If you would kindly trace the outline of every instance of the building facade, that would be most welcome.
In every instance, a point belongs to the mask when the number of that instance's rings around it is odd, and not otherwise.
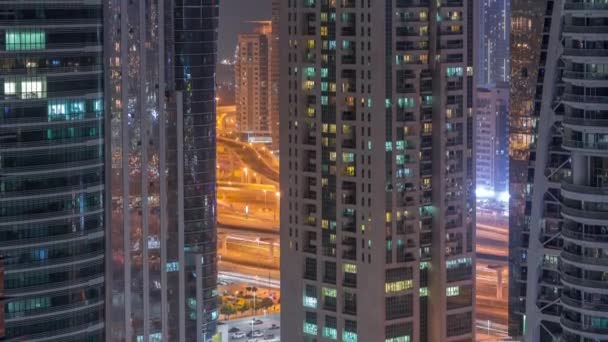
[[[477,56],[478,62],[476,78],[479,85],[487,85],[508,82],[510,77],[509,54],[510,2],[513,0],[479,0],[479,13],[478,17],[479,23],[477,35],[479,47]]]
[[[490,196],[499,194],[508,191],[508,137],[508,110],[509,88],[505,86],[499,87],[493,86],[491,87],[477,89],[476,118],[475,122],[476,132],[476,187],[478,194]]]
[[[280,126],[279,103],[279,89],[280,67],[280,53],[279,51],[280,45],[279,41],[280,37],[279,33],[280,31],[280,14],[281,0],[272,0],[271,7],[272,14],[271,23],[272,35],[270,36],[269,47],[270,51],[269,76],[270,87],[269,91],[270,129],[272,140],[272,149],[276,151],[279,149],[280,143]]]
[[[272,38],[271,25],[261,26],[259,33],[245,34],[240,34],[238,38],[237,52],[237,56],[235,68],[235,100],[237,112],[237,127],[240,132],[270,132],[270,58],[270,53],[269,44]]]
[[[512,229],[521,236],[519,248],[515,256],[518,268],[515,273],[515,281],[521,277],[525,282],[516,284],[520,291],[513,294],[519,297],[511,299],[512,308],[522,313],[520,319],[517,315],[511,327],[528,341],[604,341],[608,335],[608,319],[606,315],[608,262],[605,251],[607,246],[608,198],[607,192],[608,158],[606,151],[608,132],[605,127],[608,116],[608,80],[605,23],[608,16],[608,5],[603,1],[531,1],[518,3],[518,11],[523,29],[535,34],[520,38],[518,46],[529,44],[528,57],[539,73],[531,75],[523,62],[514,73],[533,77],[526,97],[530,137],[524,199],[523,215],[512,219]],[[519,102],[518,98],[512,97],[511,103]]]
[[[107,306],[107,337],[113,341],[209,341],[216,332],[217,308],[216,215],[215,162],[215,71],[217,44],[218,2],[214,0],[190,1],[179,0],[171,1],[157,0],[133,1],[111,0],[106,3],[106,25],[112,28],[106,34],[106,104],[108,111],[107,154],[111,156],[107,171],[111,192],[107,198],[108,216],[112,229],[106,242],[110,256],[107,261],[108,278],[106,289],[109,300]]]
[[[3,294],[4,338],[9,341],[59,340],[64,341],[104,341],[104,239],[107,223],[104,218],[104,173],[103,42],[102,7],[100,1],[47,1],[0,2],[0,101],[2,108],[0,115],[0,254],[4,260]]]
[[[425,1],[290,0],[281,2],[280,34],[281,54],[281,156],[281,292],[291,294],[281,299],[282,339],[289,341],[474,341],[475,266],[474,239],[475,232],[474,105],[474,1]]]

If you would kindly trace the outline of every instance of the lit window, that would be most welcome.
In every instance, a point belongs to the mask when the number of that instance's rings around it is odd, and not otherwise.
[[[326,36],[328,35],[328,31],[327,26],[321,26],[321,36]]]
[[[8,30],[5,34],[6,51],[16,51],[39,50],[45,48],[46,38],[45,32],[37,29],[25,29],[16,31]]]
[[[357,342],[357,334],[354,332],[347,331],[343,331],[342,336],[342,342]]]
[[[326,297],[331,297],[336,298],[337,294],[337,290],[336,289],[323,287],[322,290],[323,296]]]
[[[427,287],[423,287],[419,289],[419,293],[420,297],[424,297],[428,296],[428,289]]]
[[[4,86],[4,94],[7,95],[15,95],[16,91],[16,83],[11,81],[5,81]]]
[[[304,322],[303,331],[306,334],[313,335],[317,335],[317,325],[312,323]]]
[[[391,293],[404,291],[412,288],[413,286],[413,281],[411,280],[399,280],[401,281],[397,281],[386,283],[385,284],[385,292],[387,293]]]
[[[356,274],[357,272],[357,266],[354,264],[349,264],[347,263],[343,265],[343,269],[345,273],[349,273]]]
[[[459,294],[459,286],[451,286],[446,288],[446,295],[449,297],[454,296],[458,296]]]
[[[323,336],[327,338],[334,339],[334,340],[337,339],[337,328],[325,327],[323,329]]]
[[[39,79],[29,79],[21,81],[21,85],[20,94],[22,99],[42,98],[47,97],[43,90],[43,81]]]

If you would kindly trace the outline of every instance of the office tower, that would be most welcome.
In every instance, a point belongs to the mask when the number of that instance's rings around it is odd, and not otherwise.
[[[279,24],[280,14],[280,4],[281,0],[272,0],[271,7],[272,14],[271,21],[271,26],[272,34],[270,35],[269,48],[270,49],[269,56],[269,83],[270,81],[269,90],[270,129],[272,141],[272,150],[278,150],[280,145],[280,128],[279,124],[280,120],[279,109],[279,83],[280,67],[279,36],[280,28]]]
[[[537,81],[539,77],[541,38],[543,30],[544,11],[546,7],[545,1],[527,0],[511,0],[510,62],[511,68],[510,102],[509,167],[509,191],[510,195],[509,216],[509,336],[518,339],[523,339],[526,313],[527,253],[528,242],[530,238],[529,228],[531,204],[530,192],[533,185],[533,178],[529,177],[529,161],[535,154],[533,148],[534,144],[533,129],[539,117],[534,114],[538,105],[535,97]]]
[[[280,48],[281,58],[281,176],[281,293],[290,295],[281,297],[283,339],[291,341],[474,341],[474,229],[475,223],[473,119],[473,38],[474,2],[457,0],[427,1],[290,0],[281,2]]]
[[[512,325],[529,341],[602,341],[608,336],[608,320],[606,316],[608,260],[606,256],[608,211],[607,202],[608,159],[606,152],[608,137],[605,124],[608,117],[608,73],[605,69],[608,39],[604,29],[608,8],[604,1],[522,1],[517,4],[517,17],[513,15],[516,45],[528,49],[528,55],[514,65],[513,75],[520,74],[520,81],[532,77],[528,83],[532,88],[518,94],[525,95],[521,100],[513,97],[511,103],[526,101],[527,106],[517,113],[527,117],[529,132],[527,183],[522,199],[526,202],[511,228],[521,235],[519,250],[516,254],[519,270],[515,277],[525,278],[511,304],[523,314]],[[523,182],[517,178],[514,187],[520,187]],[[528,30],[527,36],[518,35]]]
[[[107,3],[106,61],[109,65],[107,74],[108,150],[111,160],[108,170],[111,193],[108,199],[108,220],[113,226],[107,244],[111,256],[108,261],[108,306],[107,337],[113,341],[208,341],[215,333],[217,316],[216,266],[215,141],[215,70],[217,43],[218,3],[214,1],[168,1],[150,0],[134,1],[112,0]]]
[[[508,191],[508,109],[509,89],[504,83],[501,87],[493,86],[477,89],[476,118],[475,122],[476,132],[476,187],[478,195],[494,196]]]
[[[5,264],[4,283],[5,338],[10,341],[60,340],[65,341],[104,341],[104,238],[107,224],[104,218],[104,131],[102,47],[103,26],[101,2],[56,0],[50,1],[0,2],[0,101],[2,108],[0,115],[0,252]]]
[[[509,81],[509,32],[510,22],[509,10],[510,2],[515,0],[479,0],[478,29],[477,36],[479,47],[477,57],[478,61],[477,65],[477,84],[482,85],[495,84]]]
[[[246,34],[240,34],[238,37],[237,54],[235,72],[235,98],[237,113],[237,124],[238,130],[242,132],[263,133],[270,134],[270,108],[269,103],[270,99],[269,78],[269,41],[272,36],[270,23],[258,28],[256,33]]]

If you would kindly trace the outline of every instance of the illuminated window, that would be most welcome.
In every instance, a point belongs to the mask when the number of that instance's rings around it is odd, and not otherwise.
[[[413,281],[411,280],[399,280],[401,281],[397,281],[386,283],[385,284],[385,292],[387,293],[391,293],[404,291],[412,288],[413,286]]]
[[[328,96],[321,96],[321,105],[328,105]]]
[[[328,77],[328,68],[321,68],[321,77]]]
[[[307,41],[307,45],[309,49],[314,49],[315,47],[315,40],[310,39],[310,40]]]
[[[16,93],[16,83],[12,81],[6,81],[5,79],[4,88],[4,94],[7,95],[15,95]]]
[[[328,327],[324,327],[323,330],[323,337],[329,338],[334,340],[337,339],[337,330],[336,328]]]
[[[463,68],[461,67],[448,67],[446,71],[447,76],[450,77],[459,77],[463,76]]]
[[[428,296],[428,288],[426,287],[422,287],[419,289],[419,293],[420,297],[424,297]]]
[[[317,335],[317,325],[312,323],[304,322],[303,331],[306,334],[313,335]]]
[[[305,90],[310,90],[314,89],[315,85],[315,82],[311,80],[307,80],[303,82],[303,87],[301,87]]]
[[[46,97],[46,80],[39,78],[30,78],[21,81],[20,88],[20,98],[25,99],[42,98]]]
[[[410,336],[408,335],[404,336],[402,336],[390,338],[386,339],[385,342],[410,342],[411,340]]]
[[[39,50],[45,48],[46,38],[45,32],[38,29],[24,29],[20,30],[10,30],[5,33],[6,51],[18,51]]]
[[[356,274],[357,272],[357,266],[354,264],[350,264],[346,263],[344,264],[343,265],[343,271],[346,273]]]
[[[168,262],[166,266],[167,273],[168,272],[175,272],[179,270],[179,262],[175,261],[171,262]]]
[[[419,57],[420,62],[423,64],[429,63],[428,62],[428,54],[421,54]]]
[[[421,26],[419,32],[421,36],[429,35],[428,34],[428,26],[424,25],[425,26]]]
[[[328,18],[327,14],[326,12],[322,12],[320,18],[321,18],[321,22],[326,22]]]
[[[414,106],[414,99],[409,97],[407,98],[399,98],[397,102],[399,108],[413,108]]]
[[[404,150],[405,148],[405,141],[401,140],[397,140],[395,144],[396,150]]]
[[[336,298],[337,294],[337,290],[336,289],[323,287],[322,290],[323,296],[327,297],[331,297]]]
[[[321,26],[320,32],[321,36],[327,36],[328,34],[328,30],[327,26]]]
[[[342,336],[342,342],[357,342],[357,334],[354,332],[347,331],[343,331]]]
[[[432,123],[424,123],[423,128],[423,132],[426,133],[431,133],[432,131]]]
[[[459,294],[459,286],[451,286],[446,288],[446,295],[449,297],[454,296],[458,296]]]
[[[342,154],[342,161],[345,163],[350,163],[354,162],[354,153],[350,153],[344,152]]]
[[[429,264],[429,263],[425,261],[426,262],[420,262],[420,266],[419,264],[420,270],[428,269],[430,265]]]
[[[428,19],[428,13],[425,11],[421,11],[419,14],[420,21],[427,21]]]

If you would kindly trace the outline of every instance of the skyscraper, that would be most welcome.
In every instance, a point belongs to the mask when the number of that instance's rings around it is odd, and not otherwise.
[[[503,84],[501,87],[493,86],[486,88],[477,88],[476,118],[475,122],[476,132],[476,186],[478,193],[495,194],[499,194],[508,191],[508,111],[509,89]]]
[[[215,334],[217,316],[216,266],[215,113],[215,69],[217,44],[218,2],[214,0],[182,1],[145,0],[139,1],[112,0],[107,2],[106,19],[108,30],[106,37],[106,61],[109,65],[107,74],[108,142],[107,147],[111,160],[108,170],[111,193],[108,199],[108,218],[113,228],[106,245],[111,256],[108,260],[108,309],[107,335],[111,341],[207,341]]]
[[[302,0],[281,2],[280,40],[281,44],[281,221],[281,283],[283,296],[281,300],[283,339],[291,341],[474,341],[474,230],[475,226],[473,116],[474,97],[473,40],[474,2],[461,0],[411,1]]]
[[[608,16],[608,5],[603,1],[520,1],[513,24],[529,33],[526,37],[519,35],[513,45],[525,47],[530,56],[524,57],[536,63],[531,70],[538,70],[538,74],[532,74],[525,63],[518,64],[512,73],[532,78],[526,91],[522,100],[512,96],[512,103],[523,101],[529,105],[525,109],[529,116],[530,140],[528,157],[527,186],[522,196],[525,200],[524,210],[519,212],[512,230],[521,235],[519,251],[515,255],[520,270],[515,275],[527,280],[518,286],[521,291],[514,293],[520,298],[512,298],[513,307],[521,309],[523,322],[513,322],[527,341],[603,341],[608,335],[608,318],[606,314],[608,279],[608,258],[605,251],[607,247],[608,195],[606,191],[608,176],[608,131],[605,126],[608,115],[608,80],[605,23]]]
[[[280,66],[280,46],[279,42],[280,34],[280,24],[279,26],[280,14],[281,0],[272,0],[271,7],[272,14],[271,21],[271,25],[272,35],[270,36],[269,47],[270,51],[269,76],[269,96],[270,118],[270,128],[272,140],[272,150],[278,150],[280,145],[280,126],[279,103],[279,88]]]
[[[535,156],[533,131],[537,125],[539,100],[535,95],[537,82],[539,78],[540,52],[544,18],[543,14],[546,7],[545,1],[527,0],[511,0],[510,63],[511,67],[509,157],[509,191],[511,196],[509,206],[509,336],[520,339],[524,333],[524,327],[526,300],[527,266],[527,250],[530,233],[528,226],[530,221],[531,201],[530,197],[533,181],[529,169],[529,160]]]
[[[104,341],[104,239],[107,223],[104,218],[104,147],[103,72],[102,62],[103,46],[102,6],[99,1],[55,1],[13,1],[0,3],[0,170],[0,254],[4,260],[4,296],[11,298],[3,303],[5,314],[5,338],[10,341],[19,340]]]
[[[272,36],[270,23],[259,25],[256,33],[240,34],[238,38],[237,53],[235,71],[235,100],[237,112],[237,127],[242,132],[265,133],[270,135],[270,101],[269,42]]]
[[[479,47],[477,58],[478,60],[477,81],[479,85],[485,85],[496,84],[509,81],[509,54],[510,0],[479,0],[478,30],[477,36]]]

